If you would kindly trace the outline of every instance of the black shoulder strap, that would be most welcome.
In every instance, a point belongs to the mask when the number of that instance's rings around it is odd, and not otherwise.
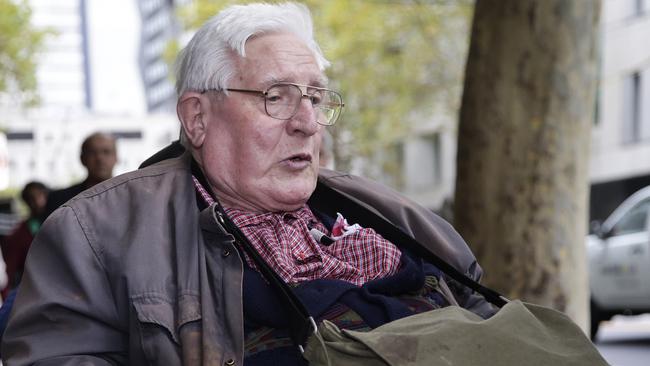
[[[289,329],[290,337],[302,352],[309,336],[317,331],[317,327],[313,317],[310,316],[305,306],[298,298],[287,283],[276,273],[270,267],[254,248],[250,242],[237,226],[232,221],[225,211],[218,199],[211,190],[209,185],[202,171],[194,159],[192,159],[191,164],[192,175],[198,180],[203,187],[209,191],[216,204],[213,205],[214,215],[222,229],[233,236],[236,241],[241,247],[252,259],[265,279],[278,292],[280,299],[288,310]],[[197,202],[203,202],[199,198]]]
[[[266,262],[253,247],[247,238],[235,224],[230,219],[218,201],[215,205],[215,212],[219,221],[241,246],[246,253],[251,257],[263,276],[276,291],[279,295],[280,299],[285,305],[289,309],[287,313],[289,317],[289,330],[290,336],[295,345],[297,345],[302,352],[309,336],[317,331],[317,327],[313,317],[310,316],[306,308],[290,287]]]

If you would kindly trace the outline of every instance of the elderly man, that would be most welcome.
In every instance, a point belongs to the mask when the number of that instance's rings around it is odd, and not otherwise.
[[[113,173],[113,169],[117,161],[116,144],[114,137],[105,133],[97,132],[85,138],[81,146],[80,161],[87,171],[87,176],[85,180],[66,188],[50,192],[47,199],[47,205],[45,211],[45,217],[49,216],[54,210],[81,192],[99,183],[112,177]]]
[[[312,36],[312,23],[306,7],[289,3],[277,5],[259,4],[229,7],[202,26],[179,56],[177,76],[178,112],[187,153],[98,184],[61,207],[46,221],[31,249],[25,275],[1,350],[8,366],[33,364],[162,365],[306,364],[296,346],[304,345],[305,328],[301,321],[327,319],[344,328],[369,329],[405,316],[451,304],[459,304],[487,318],[494,310],[485,300],[457,283],[447,283],[444,273],[420,258],[434,251],[457,270],[478,280],[482,271],[464,242],[450,226],[427,210],[372,181],[319,169],[319,149],[324,128],[335,123],[344,105],[339,94],[328,89],[324,70],[328,64]]]

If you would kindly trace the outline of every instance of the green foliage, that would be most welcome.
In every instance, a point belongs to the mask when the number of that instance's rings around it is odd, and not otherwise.
[[[9,93],[27,106],[32,106],[38,103],[36,75],[36,57],[42,46],[44,38],[48,31],[34,29],[30,23],[32,14],[31,10],[26,0],[0,0],[0,94]]]
[[[397,174],[400,166],[385,159],[396,154],[381,153],[389,150],[407,135],[415,124],[430,120],[435,112],[455,114],[459,104],[459,97],[467,43],[467,27],[472,9],[472,1],[358,0],[304,0],[314,17],[316,37],[332,65],[327,71],[331,87],[340,91],[346,104],[341,120],[331,130],[334,142],[334,158],[337,169],[348,170],[354,158],[360,158],[383,166],[383,170]],[[185,29],[194,29],[226,5],[253,2],[226,0],[196,0],[178,12]]]

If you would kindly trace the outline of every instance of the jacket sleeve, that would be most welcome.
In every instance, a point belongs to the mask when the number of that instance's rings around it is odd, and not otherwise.
[[[43,226],[32,244],[27,260],[24,274],[6,331],[3,337],[2,354],[6,366],[33,365],[102,365],[125,364],[128,338],[125,325],[119,319],[109,280],[96,248],[92,247],[73,209],[65,206],[53,213]]]

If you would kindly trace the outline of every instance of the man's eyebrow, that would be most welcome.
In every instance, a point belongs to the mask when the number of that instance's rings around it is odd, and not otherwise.
[[[271,77],[263,81],[262,85],[267,86],[269,86],[278,83],[289,82],[285,79],[281,79],[276,77]]]
[[[261,86],[268,87],[274,84],[279,83],[296,83],[295,79],[291,78],[279,78],[272,76],[267,79],[262,81]],[[318,87],[327,87],[328,83],[328,79],[325,75],[311,80],[307,85]]]
[[[328,81],[327,77],[323,77],[319,78],[314,81],[312,81],[310,85],[320,87],[327,87],[328,83]]]

